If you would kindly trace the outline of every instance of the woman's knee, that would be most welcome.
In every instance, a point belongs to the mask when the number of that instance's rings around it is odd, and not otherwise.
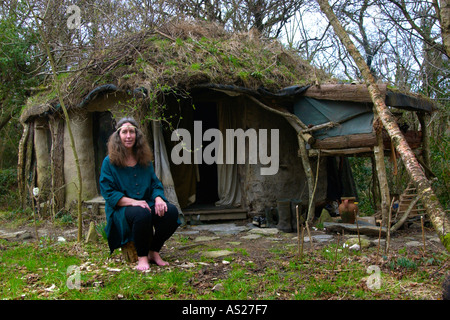
[[[137,222],[142,223],[150,223],[151,221],[151,215],[148,209],[136,206],[131,206],[126,209],[125,213],[127,220],[131,221],[135,223]]]
[[[178,214],[179,214],[178,210],[176,206],[170,203],[167,203],[167,212],[164,214],[166,215],[172,220],[178,220]]]

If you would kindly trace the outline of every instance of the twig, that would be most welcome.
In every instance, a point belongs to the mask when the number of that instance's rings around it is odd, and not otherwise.
[[[337,243],[335,253],[334,263],[333,264],[332,271],[334,271],[337,259],[337,255],[339,246],[339,233],[337,233]]]
[[[155,31],[162,36],[165,37],[174,42],[177,40],[172,37],[164,33],[159,30],[156,29]]]
[[[330,122],[329,122],[322,124],[318,125],[305,129],[301,130],[302,133],[308,133],[314,131],[315,131],[326,128],[331,128],[336,126],[340,123]]]
[[[302,225],[301,238],[301,242],[300,255],[299,259],[300,258],[301,261],[302,259],[303,254],[304,240],[304,228]]]
[[[421,223],[422,233],[423,249],[423,255],[425,255],[426,249],[425,237],[424,232],[424,222],[423,215],[421,215]]]
[[[298,205],[296,205],[296,212],[297,228],[297,240],[298,248],[298,252],[299,260],[301,256],[300,251],[300,229],[299,216]]]
[[[34,229],[36,237],[36,241],[39,241],[38,231],[36,214],[36,210],[38,210],[38,208],[35,208],[39,206],[39,203],[36,207],[34,200],[36,200],[36,198],[33,194],[32,189],[31,191],[31,186],[28,185],[28,189],[29,189],[32,206],[33,215],[34,225]]]
[[[386,255],[387,255],[389,251],[390,241],[390,237],[391,221],[392,207],[395,200],[395,197],[393,197],[390,205],[388,217],[387,228],[386,245]]]
[[[377,256],[377,260],[378,262],[379,253],[381,242],[381,235],[382,227],[382,223],[380,223],[379,234],[378,241]]]
[[[360,252],[362,252],[362,248],[360,236],[359,226],[358,217],[355,209],[354,211],[355,217],[357,228],[358,241],[360,250]]]
[[[306,227],[310,242],[310,248],[313,249],[313,242],[309,227],[309,225],[308,227],[309,223],[307,220],[305,223]]]
[[[312,221],[313,213],[314,198],[315,196],[316,190],[318,183],[319,170],[320,162],[321,158],[320,160],[321,153],[320,150],[319,150],[317,162],[316,173],[316,178],[314,183],[314,187],[312,191],[312,195],[310,199],[308,211],[308,215],[307,219],[308,221]]]

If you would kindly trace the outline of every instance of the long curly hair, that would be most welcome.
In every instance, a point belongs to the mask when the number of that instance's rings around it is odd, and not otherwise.
[[[139,164],[143,166],[148,166],[152,160],[153,156],[150,147],[146,138],[142,132],[139,128],[137,121],[133,118],[129,117],[125,117],[120,120],[116,125],[116,129],[110,136],[107,144],[110,161],[113,164],[120,167],[126,167],[126,161],[127,155],[125,146],[122,143],[120,136],[120,127],[125,123],[130,123],[136,127],[136,139],[135,143],[133,147],[133,152],[136,159]]]

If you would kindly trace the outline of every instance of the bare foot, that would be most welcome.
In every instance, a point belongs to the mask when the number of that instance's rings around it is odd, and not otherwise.
[[[165,261],[160,257],[159,253],[154,251],[150,251],[148,256],[148,260],[151,262],[153,262],[159,266],[168,266],[169,264],[169,263]]]
[[[141,256],[143,257],[138,257],[138,265],[136,267],[137,270],[141,271],[145,271],[150,269],[148,258],[147,256]]]

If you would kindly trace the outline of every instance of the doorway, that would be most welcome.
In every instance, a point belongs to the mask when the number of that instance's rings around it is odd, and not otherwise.
[[[102,164],[104,159],[108,153],[107,148],[107,144],[109,137],[114,131],[114,127],[115,125],[112,114],[109,112],[93,112],[93,138],[95,162],[95,167],[96,181],[98,182],[100,177],[101,169]],[[97,190],[100,194],[99,186],[97,182]]]
[[[214,206],[215,202],[219,200],[218,191],[218,180],[217,165],[216,163],[210,164],[206,164],[203,162],[197,165],[198,174],[196,186],[196,200],[193,206],[201,206],[210,205]],[[207,129],[218,128],[218,122],[217,105],[213,102],[200,102],[195,105],[194,116],[194,121],[201,121],[202,125],[202,136]],[[211,143],[211,141],[202,141],[202,152]]]

